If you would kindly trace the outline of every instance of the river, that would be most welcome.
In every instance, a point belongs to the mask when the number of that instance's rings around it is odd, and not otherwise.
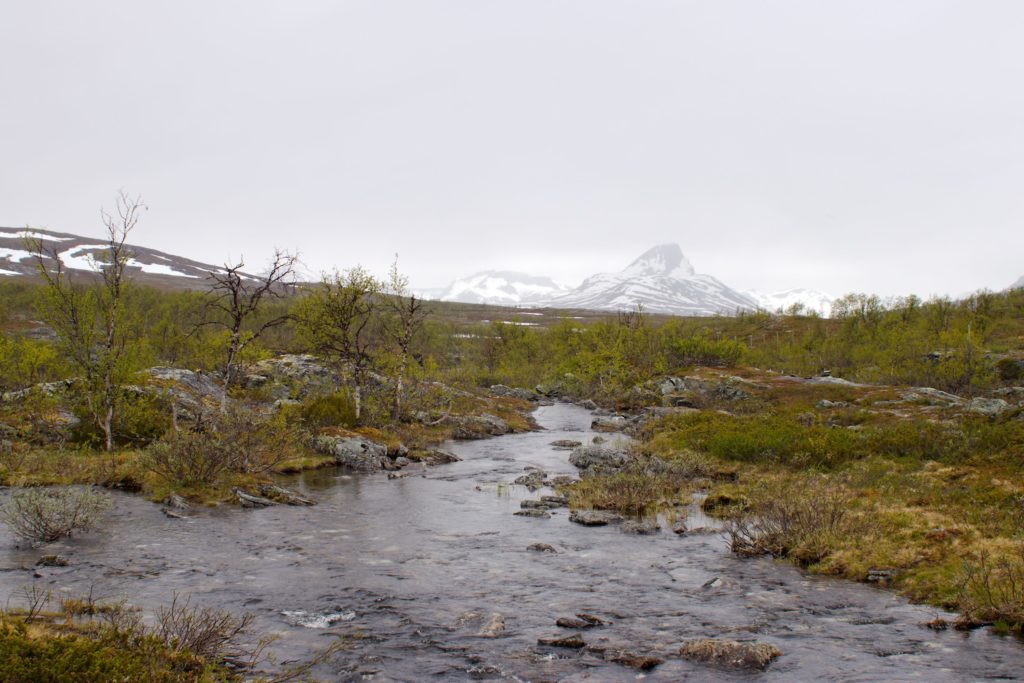
[[[773,560],[732,557],[720,534],[635,536],[610,527],[586,528],[569,522],[564,507],[547,519],[514,516],[522,499],[540,495],[508,484],[532,465],[553,474],[576,474],[566,455],[548,444],[557,439],[590,440],[590,413],[578,407],[560,404],[538,408],[534,416],[546,430],[449,445],[463,461],[420,471],[401,479],[323,469],[289,478],[284,483],[319,500],[318,506],[203,510],[184,520],[165,518],[158,507],[139,497],[117,493],[115,507],[99,530],[40,549],[18,549],[9,534],[0,531],[0,594],[16,605],[19,590],[33,580],[30,568],[41,554],[59,553],[70,559],[70,566],[38,569],[41,586],[74,595],[90,592],[112,599],[123,597],[151,612],[177,594],[192,596],[193,603],[256,615],[255,630],[278,637],[272,648],[279,662],[301,661],[341,637],[345,648],[315,670],[322,680],[410,681],[415,680],[621,681],[644,677],[652,681],[918,681],[1017,680],[1024,671],[1024,645],[988,632],[934,632],[920,626],[938,613],[873,587],[808,575]],[[736,673],[711,669],[675,656],[682,641],[700,637],[755,638],[776,645],[784,654],[763,674]],[[596,614],[611,623],[581,632],[588,643],[621,646],[667,660],[646,673],[602,660],[589,652],[537,646],[537,638],[572,634],[553,622],[580,612]],[[491,639],[478,635],[487,625],[504,621],[504,630]],[[689,527],[712,524],[693,507]],[[526,550],[533,543],[551,544],[557,553]]]

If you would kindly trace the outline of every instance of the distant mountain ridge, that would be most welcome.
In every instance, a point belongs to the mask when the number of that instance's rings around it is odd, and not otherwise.
[[[632,309],[639,305],[647,312],[685,316],[733,315],[740,310],[751,310],[757,308],[757,302],[707,274],[698,274],[677,244],[662,244],[647,250],[621,271],[614,273],[601,273],[588,278],[577,288],[548,302],[552,307],[603,310]]]
[[[568,291],[568,287],[562,285],[547,277],[536,276],[514,271],[483,271],[455,281],[437,297],[442,300],[469,303],[481,303],[516,306],[525,305],[538,305]]]
[[[830,316],[835,297],[817,290],[806,288],[793,288],[769,293],[763,293],[748,289],[745,294],[756,301],[759,308],[772,313],[792,310],[796,307],[801,307],[806,312],[815,312],[824,317]]]
[[[95,258],[105,253],[108,247],[102,239],[90,238],[78,235],[37,229],[0,227],[0,278],[21,276],[28,277],[37,275],[35,258],[27,247],[26,238],[42,240],[45,250],[55,250],[69,271],[95,272]],[[127,269],[139,283],[157,286],[190,289],[206,287],[208,273],[215,271],[222,271],[222,267],[204,263],[183,257],[136,245],[128,245],[132,256]]]

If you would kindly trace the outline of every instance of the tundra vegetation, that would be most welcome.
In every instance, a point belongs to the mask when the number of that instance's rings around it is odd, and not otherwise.
[[[623,416],[637,441],[627,463],[613,471],[596,471],[566,489],[571,506],[639,515],[679,508],[702,492],[706,511],[725,519],[735,553],[783,558],[814,572],[880,583],[916,599],[959,610],[961,628],[989,624],[1006,632],[1024,627],[1024,387],[1024,290],[973,295],[963,300],[845,296],[827,319],[799,310],[745,313],[732,317],[680,319],[629,313],[584,318],[554,310],[525,322],[507,310],[420,301],[395,265],[385,282],[358,268],[325,275],[320,283],[292,283],[294,256],[277,253],[263,276],[247,276],[237,264],[212,274],[206,291],[164,291],[133,284],[125,240],[142,202],[126,201],[110,223],[110,258],[98,263],[94,277],[64,270],[56,257],[41,255],[39,282],[0,282],[0,484],[13,487],[99,486],[140,492],[158,501],[175,495],[199,504],[238,503],[233,491],[260,492],[274,474],[334,464],[336,456],[315,446],[326,438],[367,438],[408,459],[429,458],[431,447],[499,420],[513,429],[528,429],[529,395],[586,401]],[[4,515],[15,534],[40,543],[98,520],[103,503],[81,501],[83,517],[52,523],[46,516],[71,504],[31,488],[12,496]],[[132,635],[131,647],[117,631],[70,633],[60,647],[76,647],[83,636],[102,647],[173,648],[158,634]],[[35,638],[33,627],[8,615],[0,628],[8,648]],[[141,659],[176,666],[177,653]]]

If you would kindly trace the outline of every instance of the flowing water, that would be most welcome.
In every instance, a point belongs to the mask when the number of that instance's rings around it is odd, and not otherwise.
[[[191,594],[193,603],[255,614],[257,630],[279,636],[273,649],[279,661],[303,660],[341,637],[344,649],[316,670],[321,680],[428,680],[623,681],[643,677],[657,681],[921,681],[1014,680],[1024,675],[1024,645],[986,632],[933,632],[920,625],[937,613],[868,586],[809,576],[770,560],[733,558],[720,534],[634,536],[610,527],[586,528],[569,522],[565,508],[546,519],[513,516],[521,499],[539,495],[509,484],[530,465],[554,473],[576,473],[565,453],[548,445],[555,439],[590,440],[590,413],[572,405],[542,407],[534,414],[546,431],[450,445],[462,462],[419,471],[399,480],[320,469],[284,482],[320,500],[316,507],[200,511],[187,520],[170,519],[142,498],[121,494],[102,529],[40,550],[17,549],[8,535],[0,535],[0,594],[17,603],[18,590],[33,581],[56,591],[126,598],[150,611],[176,594]],[[765,673],[737,673],[710,669],[674,656],[683,640],[702,637],[754,638],[774,644],[784,653]],[[668,660],[652,671],[640,673],[585,652],[537,646],[537,638],[573,632],[555,627],[555,619],[581,612],[597,614],[612,623],[582,632],[588,643],[621,646]],[[27,570],[41,554],[58,552],[69,558],[69,567]],[[557,553],[529,551],[526,546],[539,542],[555,546]],[[504,629],[491,639],[478,634],[504,620]],[[692,508],[689,527],[712,524]]]

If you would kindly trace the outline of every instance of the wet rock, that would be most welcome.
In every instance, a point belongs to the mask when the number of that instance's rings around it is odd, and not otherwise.
[[[538,638],[538,644],[544,646],[580,649],[586,646],[585,642],[580,634],[575,634],[567,636],[559,636],[543,638]]]
[[[471,440],[507,434],[511,431],[509,426],[502,418],[489,414],[485,414],[478,416],[465,416],[451,417],[450,419],[454,426],[452,434],[452,438],[459,440]]]
[[[432,466],[434,465],[447,464],[460,461],[459,457],[449,452],[438,449],[432,449],[428,451],[419,453],[418,460]]]
[[[496,638],[504,632],[506,627],[505,618],[501,613],[492,613],[489,618],[486,624],[477,632],[477,636],[483,638]]]
[[[519,516],[539,518],[549,518],[551,517],[550,513],[543,509],[522,509],[515,512],[514,515]]]
[[[607,439],[604,437],[599,435],[595,435],[591,441],[592,444],[599,445],[606,443]]]
[[[188,515],[180,511],[165,507],[160,510],[165,516],[171,519],[184,519],[188,518]]]
[[[565,439],[552,441],[549,445],[558,450],[571,450],[582,445],[580,441]]]
[[[656,656],[639,654],[629,650],[613,650],[609,649],[604,651],[603,658],[607,661],[643,671],[649,670],[665,662],[665,660]]]
[[[61,555],[52,554],[50,555],[45,555],[39,558],[35,564],[38,567],[65,567],[69,565],[69,561]]]
[[[556,475],[549,480],[549,485],[553,487],[563,487],[568,486],[578,480],[568,475]]]
[[[673,524],[671,528],[673,533],[680,535],[687,533],[688,528],[685,520],[676,520]]]
[[[542,500],[531,500],[527,499],[520,502],[520,507],[523,509],[537,509],[546,510],[552,507],[554,507]]]
[[[582,470],[597,472],[612,472],[622,469],[631,459],[630,455],[621,449],[589,445],[575,449],[569,457],[569,463]]]
[[[569,502],[567,496],[547,495],[541,496],[540,500],[551,508],[568,507]]]
[[[569,516],[570,521],[585,526],[602,526],[621,521],[622,517],[615,513],[607,511],[595,510],[573,510]]]
[[[720,587],[724,584],[723,580],[719,577],[715,577],[702,584],[702,589],[711,590]]]
[[[598,417],[593,420],[591,424],[591,429],[600,432],[619,432],[624,430],[629,424],[627,419],[623,416],[615,415],[616,416]]]
[[[578,405],[582,408],[593,411],[598,409],[597,405],[594,401],[589,399],[586,399],[579,402]]]
[[[514,388],[499,384],[490,386],[489,390],[493,395],[501,397],[515,398],[521,400],[530,401],[534,401],[539,398],[538,394],[527,389],[521,388]]]
[[[977,397],[970,400],[966,407],[968,411],[991,417],[997,416],[1010,409],[1010,405],[1007,401],[997,398],[989,398]]]
[[[538,542],[527,546],[527,551],[538,552],[557,553],[557,550],[551,545],[546,543],[542,543]]]
[[[388,472],[387,477],[389,480],[406,478],[412,474],[412,472],[405,471],[403,472]]]
[[[926,628],[937,631],[943,631],[948,629],[950,625],[948,621],[940,617],[937,617],[921,625]]]
[[[263,484],[259,486],[259,492],[262,496],[275,502],[295,506],[312,506],[317,504],[316,501],[305,498],[290,490],[282,487],[270,484]]]
[[[314,450],[320,453],[334,456],[336,464],[359,471],[370,472],[383,470],[389,462],[385,445],[356,434],[344,434],[338,435],[322,434],[315,437],[313,443]]]
[[[781,653],[777,648],[770,644],[758,642],[744,642],[721,639],[698,639],[685,642],[678,654],[686,659],[725,668],[753,670],[765,670]]]
[[[625,533],[640,535],[648,535],[655,534],[660,532],[660,528],[658,524],[655,520],[629,520],[624,522],[620,526],[620,530]]]
[[[546,473],[542,470],[534,469],[514,480],[513,484],[524,486],[533,491],[540,489],[545,485]]]
[[[231,489],[242,507],[249,508],[260,508],[272,506],[276,504],[273,500],[250,494],[238,488]]]
[[[605,625],[605,621],[595,615],[583,613],[579,613],[573,617],[561,617],[556,620],[556,625],[563,628],[568,628],[578,630],[583,629],[587,629]]]

